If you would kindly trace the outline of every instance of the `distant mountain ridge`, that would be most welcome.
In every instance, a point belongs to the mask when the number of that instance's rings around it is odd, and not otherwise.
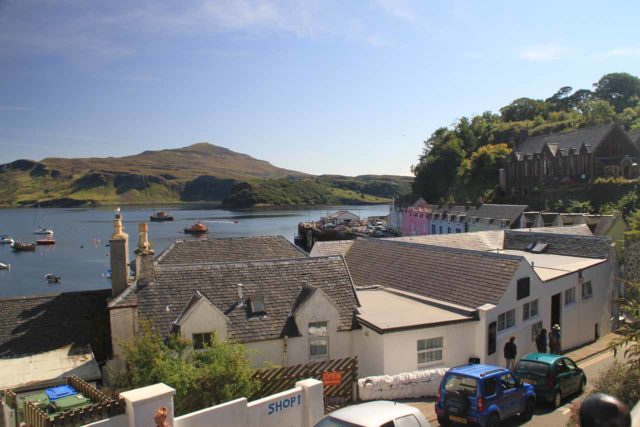
[[[209,143],[198,143],[183,148],[148,151],[126,157],[88,158],[46,158],[41,161],[20,159],[0,166],[0,206],[75,206],[109,204],[215,201],[223,202],[228,207],[251,207],[261,205],[282,205],[340,203],[378,203],[387,201],[399,189],[408,191],[411,177],[376,176],[350,177],[330,175],[316,176],[277,167],[268,162]]]

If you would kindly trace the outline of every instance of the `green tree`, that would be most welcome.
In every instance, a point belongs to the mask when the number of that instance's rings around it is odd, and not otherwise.
[[[461,146],[461,141],[454,133],[449,131],[445,127],[437,130],[425,144],[423,154],[420,158],[418,164],[412,167],[415,178],[413,185],[414,192],[429,201],[436,201],[446,194],[454,183],[456,178],[457,170],[465,157],[465,153]]]
[[[470,185],[493,186],[497,185],[498,181],[498,170],[504,166],[504,162],[507,157],[512,151],[507,144],[491,144],[478,148],[463,165],[464,170],[462,172],[465,177],[465,182]]]
[[[177,415],[188,413],[237,398],[249,396],[258,389],[258,385],[252,377],[251,363],[244,346],[215,340],[203,350],[194,350],[189,341],[177,336],[172,336],[166,340],[146,322],[142,322],[140,331],[132,341],[123,343],[123,356],[127,366],[109,373],[110,387],[118,391],[141,387],[162,382],[176,389],[174,402]]]
[[[626,282],[625,297],[618,300],[620,311],[626,315],[626,319],[616,332],[617,337],[611,344],[611,348],[615,353],[622,352],[627,359],[627,364],[640,370],[640,284],[637,282]],[[629,232],[637,236],[640,232],[636,231]]]
[[[583,115],[583,119],[582,121],[585,126],[592,126],[606,124],[614,122],[616,118],[616,113],[613,107],[609,102],[602,100],[590,100],[580,104],[579,108]]]
[[[502,120],[506,122],[529,120],[533,119],[538,115],[546,115],[548,108],[546,104],[542,101],[524,97],[515,100],[510,104],[500,109]]]
[[[564,86],[558,90],[555,94],[545,100],[545,103],[549,105],[550,109],[553,111],[561,111],[568,110],[571,106],[571,100],[570,96],[573,89],[571,86]]]
[[[603,76],[599,81],[594,84],[595,91],[595,95],[598,99],[606,101],[613,105],[616,112],[620,113],[626,108],[634,105],[632,98],[640,96],[640,78],[627,73],[611,73]]]

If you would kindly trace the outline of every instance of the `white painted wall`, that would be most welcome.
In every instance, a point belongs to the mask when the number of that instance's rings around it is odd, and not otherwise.
[[[244,344],[248,351],[253,363],[252,364],[254,368],[264,368],[266,364],[273,364],[281,366],[285,363],[285,359],[283,357],[283,339],[277,339],[275,340],[257,341]]]
[[[473,327],[476,322],[467,322],[458,324],[383,334],[384,359],[383,372],[376,373],[389,375],[441,366],[453,366],[468,363],[469,357],[479,357],[475,352],[475,344],[476,338]],[[417,341],[423,339],[436,338],[444,337],[443,360],[427,366],[418,367],[418,360]]]
[[[364,378],[358,379],[358,395],[361,400],[392,400],[431,397],[436,397],[441,380],[448,370],[448,366],[409,372],[393,375],[372,376]]]
[[[358,376],[363,377],[384,374],[384,343],[383,336],[365,326],[358,330],[353,330],[352,335],[354,352],[358,359]]]
[[[317,289],[295,312],[294,317],[300,333],[301,337],[289,340],[289,350],[288,363],[292,364],[305,363],[309,361],[315,361],[326,360],[330,358],[336,358],[338,354],[345,355],[345,345],[349,341],[338,337],[337,324],[340,314],[338,309],[326,295],[321,290]],[[309,355],[309,347],[308,324],[317,321],[327,321],[327,331],[329,338],[329,353],[328,357],[324,357],[311,359]],[[346,354],[349,351],[347,345]]]
[[[203,297],[198,300],[183,316],[180,323],[180,333],[184,338],[191,339],[194,333],[210,333],[215,332],[216,336],[221,340],[225,340],[227,335],[227,317],[209,301]]]

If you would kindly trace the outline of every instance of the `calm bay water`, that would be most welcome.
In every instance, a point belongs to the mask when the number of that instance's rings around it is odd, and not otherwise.
[[[54,292],[98,289],[110,287],[110,280],[102,276],[109,270],[109,249],[106,245],[112,232],[113,206],[87,209],[0,209],[0,234],[9,234],[15,239],[25,242],[34,242],[36,237],[32,231],[41,225],[53,228],[56,242],[54,246],[38,246],[36,252],[14,253],[9,245],[0,245],[0,262],[11,265],[11,270],[0,270],[0,297],[46,294]],[[340,209],[347,209],[363,217],[388,214],[387,205],[368,206],[341,206],[318,209],[277,209],[236,212],[218,209],[209,209],[198,206],[164,207],[155,205],[154,209],[170,211],[175,218],[173,222],[149,223],[149,235],[157,255],[175,240],[194,238],[183,234],[181,230],[197,221],[212,221],[206,223],[210,230],[209,237],[225,237],[263,235],[281,235],[292,241],[300,221],[316,220],[330,212]],[[138,222],[148,222],[153,209],[147,206],[129,206],[122,208],[126,231],[130,237],[131,257],[136,246]],[[43,276],[48,273],[63,277],[60,284],[47,284]]]

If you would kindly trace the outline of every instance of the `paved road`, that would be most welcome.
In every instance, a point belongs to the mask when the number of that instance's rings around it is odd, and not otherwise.
[[[539,404],[534,416],[529,422],[523,423],[517,416],[500,424],[505,427],[531,426],[532,427],[564,427],[569,419],[571,403],[580,396],[571,396],[564,400],[564,405],[554,410],[549,405],[543,404]],[[607,352],[590,357],[577,364],[585,371],[588,380],[587,387],[588,392],[591,387],[590,381],[596,378],[600,372],[613,363],[614,359],[612,352]],[[433,421],[432,426],[438,426],[437,421]],[[622,359],[619,353],[617,359]]]

